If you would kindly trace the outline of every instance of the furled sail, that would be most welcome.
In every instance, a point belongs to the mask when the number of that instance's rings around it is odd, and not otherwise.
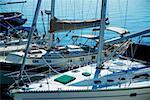
[[[50,24],[50,33],[57,32],[67,31],[79,29],[86,28],[95,27],[100,26],[100,19],[88,20],[80,21],[82,20],[61,20],[54,17],[55,18],[51,19]],[[108,24],[110,23],[107,23],[108,19],[107,17],[106,19],[106,24]]]
[[[122,28],[118,27],[106,27],[106,30],[118,33],[118,34],[122,35],[130,33],[127,29]],[[93,31],[99,31],[100,29],[101,28],[97,28],[93,29]]]

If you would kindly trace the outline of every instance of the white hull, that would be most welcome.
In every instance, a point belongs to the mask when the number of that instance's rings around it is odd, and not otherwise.
[[[69,56],[71,57],[62,58],[58,58],[46,59],[26,59],[26,64],[28,65],[32,65],[36,66],[40,65],[44,65],[48,64],[53,66],[54,67],[66,66],[67,68],[67,65],[75,65],[73,64],[78,65],[82,65],[87,63],[88,62],[92,61],[92,56],[96,56],[96,54],[91,54],[93,55],[89,55],[81,56],[83,55],[73,57]],[[81,58],[85,60],[81,61]],[[93,59],[94,62],[96,59]]]
[[[150,100],[150,87],[137,87],[139,88],[135,88],[117,89],[111,89],[109,90],[105,89],[101,90],[87,90],[79,91],[81,90],[73,91],[56,91],[50,92],[46,91],[40,92],[37,91],[33,92],[19,92],[14,94],[14,99],[17,100]]]
[[[53,67],[71,67],[69,66],[73,67],[74,65],[78,66],[76,65],[80,65],[80,66],[88,63],[94,61],[96,61],[96,54],[90,54],[92,55],[87,55],[81,56],[83,55],[72,57],[73,56],[69,56],[64,58],[59,58],[61,57],[57,58],[48,59],[38,58],[27,58],[26,61],[26,65],[29,66],[34,66],[47,65],[47,64],[52,66]],[[22,58],[20,57],[17,58],[19,59],[15,58],[17,59],[11,58],[10,57],[8,61],[5,60],[1,62],[5,62],[9,64],[16,64],[21,65],[22,63]],[[92,58],[94,55],[95,57],[94,59]],[[80,60],[83,59],[85,60]]]
[[[26,48],[26,44],[22,44],[22,45],[15,46],[15,45],[3,47],[0,47],[0,54],[3,55],[7,54],[8,53],[14,51],[12,52],[17,51],[24,50]]]

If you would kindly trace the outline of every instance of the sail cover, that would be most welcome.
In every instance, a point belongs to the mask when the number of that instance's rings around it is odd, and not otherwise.
[[[131,33],[126,29],[118,27],[106,27],[106,30],[110,31],[115,32],[121,35]],[[100,29],[101,28],[97,28],[93,29],[93,31],[99,31]]]
[[[81,35],[73,35],[72,38],[81,38],[94,39],[98,39],[100,37],[92,34],[83,34]]]
[[[63,20],[57,19],[55,16],[52,20],[51,18],[50,25],[50,33],[58,32],[67,31],[74,30],[78,29],[87,28],[93,27],[100,26],[100,19],[84,20],[85,21],[77,20]],[[107,23],[108,19],[108,18],[104,19],[106,20],[106,24],[109,24]]]

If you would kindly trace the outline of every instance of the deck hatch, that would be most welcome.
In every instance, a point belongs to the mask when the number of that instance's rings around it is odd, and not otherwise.
[[[91,74],[87,72],[82,73],[83,76],[90,76]]]
[[[66,84],[76,79],[77,78],[67,75],[63,75],[53,80],[58,82],[60,83],[65,84]]]

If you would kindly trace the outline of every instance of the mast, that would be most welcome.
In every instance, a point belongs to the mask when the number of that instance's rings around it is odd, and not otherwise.
[[[97,79],[100,73],[101,68],[102,70],[103,64],[103,56],[102,52],[104,45],[104,39],[105,25],[106,10],[107,2],[107,0],[102,0],[101,16],[100,26],[99,39],[99,46],[98,50],[97,63],[96,69],[94,77],[94,79]],[[93,84],[93,89],[96,89],[98,87],[94,85]]]
[[[51,11],[49,10],[45,10],[45,13],[48,15],[47,18],[48,16],[47,20],[48,24],[47,22],[47,36],[49,32],[48,29],[49,31],[50,21],[50,17]]]
[[[54,19],[55,11],[55,0],[51,0],[51,19]],[[50,40],[49,44],[50,48],[53,46],[54,34],[55,33],[50,33]],[[51,29],[50,28],[50,30],[51,30]]]
[[[43,0],[38,0],[35,12],[34,17],[32,24],[31,30],[28,38],[28,41],[25,53],[25,56],[24,54],[22,65],[20,71],[19,80],[23,79],[22,78],[22,75],[24,70],[26,59],[29,49],[30,44],[32,41],[32,37],[34,30],[35,32],[37,20],[38,19],[38,15],[40,10],[41,2]]]

